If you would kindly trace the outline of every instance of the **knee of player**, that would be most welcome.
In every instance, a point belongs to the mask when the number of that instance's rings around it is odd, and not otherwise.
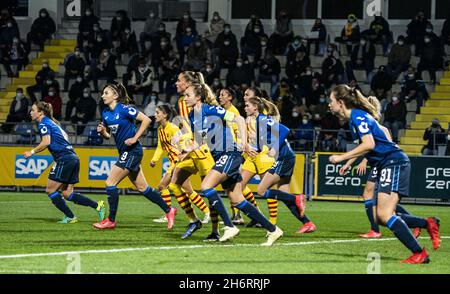
[[[258,187],[257,192],[257,194],[261,196],[262,197],[267,198],[265,194],[266,194],[267,190],[266,188]]]
[[[51,189],[47,187],[46,190],[46,194],[51,194],[55,192],[57,192],[53,189]]]
[[[213,187],[208,183],[206,183],[202,182],[201,185],[201,190],[203,191],[213,188],[215,187]]]
[[[388,213],[383,211],[377,211],[376,216],[377,223],[381,225],[386,225],[388,221],[392,215],[392,213]]]
[[[63,191],[62,192],[62,196],[66,199],[68,199],[73,192],[72,190],[65,190]]]
[[[108,187],[115,186],[116,185],[116,181],[112,179],[108,178],[105,182],[106,187]]]
[[[168,186],[163,184],[159,184],[158,186],[158,190],[160,191],[164,190],[168,188]]]

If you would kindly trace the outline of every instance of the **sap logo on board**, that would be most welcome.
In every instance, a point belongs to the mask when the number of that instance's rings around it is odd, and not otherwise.
[[[106,180],[113,166],[116,162],[118,159],[118,157],[110,156],[92,156],[90,157],[89,158],[89,180]]]
[[[39,178],[40,175],[50,166],[53,161],[53,157],[50,155],[35,155],[27,159],[24,158],[23,155],[16,155],[15,166],[15,178],[23,178],[34,179]]]

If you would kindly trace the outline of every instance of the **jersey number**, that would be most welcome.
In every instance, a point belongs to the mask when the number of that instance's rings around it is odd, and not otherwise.
[[[223,157],[222,155],[216,163],[216,166],[221,167],[219,166],[223,166],[226,163],[228,159],[228,155],[223,155]]]
[[[125,161],[128,155],[128,152],[124,152],[121,157],[120,159],[121,161]]]
[[[392,170],[390,169],[383,169],[381,172],[380,182],[383,183],[391,183],[392,179],[391,181],[391,176]]]

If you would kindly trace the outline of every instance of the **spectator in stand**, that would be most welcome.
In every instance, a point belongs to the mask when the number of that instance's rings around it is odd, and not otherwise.
[[[17,22],[13,16],[12,16],[7,8],[5,8],[0,11],[0,28],[7,27],[8,27],[7,25],[8,23],[12,23],[13,27],[16,28],[17,31],[19,31],[18,23]]]
[[[381,65],[378,70],[378,71],[374,76],[371,82],[371,89],[375,94],[376,97],[380,100],[386,99],[388,95],[389,95],[392,88],[392,78],[393,77],[388,74],[385,66]]]
[[[63,91],[66,92],[68,91],[69,81],[71,79],[77,78],[77,77],[82,75],[84,71],[86,64],[83,59],[81,55],[81,51],[79,47],[76,47],[73,55],[69,56],[66,62],[65,66],[64,83],[64,87]]]
[[[48,60],[43,60],[42,69],[36,74],[35,78],[36,84],[32,86],[27,87],[27,92],[30,98],[32,103],[36,102],[37,100],[35,94],[35,92],[41,92],[41,94],[44,90],[45,85],[44,84],[47,80],[52,79],[55,77],[55,73],[49,66]]]
[[[340,118],[339,122],[341,127],[340,128],[338,132],[337,139],[337,151],[340,152],[347,152],[347,144],[348,144],[354,141],[353,140],[350,130],[349,132],[350,127],[348,122]]]
[[[300,36],[296,36],[292,42],[287,46],[285,54],[286,56],[286,63],[288,63],[296,58],[298,52],[302,51],[305,52],[305,56],[306,55],[306,51],[302,45],[302,39]]]
[[[89,8],[86,8],[85,13],[80,19],[79,26],[79,33],[84,32],[93,32],[94,28],[94,24],[98,24],[99,22],[99,18],[93,13],[91,8],[87,7]]]
[[[289,61],[286,65],[286,75],[288,79],[290,86],[293,86],[293,84],[298,83],[301,74],[306,72],[306,68],[310,66],[311,64],[310,58],[306,55],[304,51],[298,51],[295,58],[291,61]]]
[[[274,97],[276,91],[278,86],[279,77],[281,70],[280,61],[274,56],[272,52],[268,51],[266,55],[259,68],[258,83],[265,82],[271,82],[271,91],[270,96]]]
[[[82,74],[77,76],[75,83],[74,82],[70,88],[68,95],[69,96],[69,100],[66,105],[65,120],[69,121],[72,115],[73,110],[76,106],[78,102],[79,99],[83,96],[83,92],[86,87],[89,87],[89,83],[83,78],[85,74]]]
[[[351,56],[352,52],[353,45],[359,43],[360,39],[360,28],[355,15],[353,14],[349,14],[347,19],[347,23],[344,27],[341,32],[341,36],[340,37],[336,37],[335,41],[342,44],[346,45],[348,55]]]
[[[314,137],[315,130],[313,124],[312,124],[308,115],[303,115],[303,117],[301,123],[295,128],[296,130],[294,135],[296,142],[295,143],[296,149],[297,147],[299,151],[313,151]]]
[[[274,53],[274,54],[279,55],[283,54],[285,52],[288,45],[293,39],[294,35],[293,32],[292,21],[288,16],[286,10],[281,10],[278,17],[277,17],[273,33],[270,37],[269,41],[270,47]]]
[[[170,51],[168,60],[164,60],[162,64],[162,73],[159,77],[159,86],[160,92],[164,91],[166,95],[166,103],[170,102],[170,97],[177,94],[175,84],[177,77],[181,70],[181,63],[179,57],[174,51]],[[165,82],[165,87],[164,85]]]
[[[40,50],[43,51],[44,49],[44,45],[45,41],[52,39],[56,31],[56,25],[54,21],[50,16],[48,12],[44,7],[39,12],[39,18],[35,19],[27,36],[27,40],[29,44],[34,43],[40,46]]]
[[[424,140],[428,141],[426,145],[422,148],[422,154],[425,155],[437,155],[438,153],[438,146],[441,145],[446,145],[446,141],[447,133],[441,126],[438,119],[435,117],[432,121],[432,125],[426,129],[423,136],[423,140]]]
[[[339,57],[336,57],[335,51],[331,48],[327,48],[327,56],[324,60],[322,64],[322,77],[325,88],[328,89],[330,88],[332,84],[339,84],[343,80],[344,72],[344,67]]]
[[[237,46],[232,46],[232,43],[230,39],[224,39],[223,45],[219,45],[219,68],[227,68],[229,69],[233,67],[236,63],[239,53]]]
[[[118,51],[119,55],[118,56],[119,60],[121,60],[121,55],[124,54],[128,54],[128,56],[130,56],[134,54],[139,52],[138,47],[136,36],[135,32],[130,29],[132,28],[125,28],[124,32],[120,35],[120,48]]]
[[[89,57],[89,44],[92,44],[94,41],[94,31],[92,30],[90,31],[86,29],[85,30],[78,33],[77,40],[77,46],[81,48],[82,48],[83,51],[86,59],[90,58]]]
[[[93,29],[92,38],[87,40],[87,47],[83,47],[83,51],[85,60],[89,64],[91,63],[92,59],[97,58],[98,58],[101,53],[104,49],[109,49],[110,47],[108,43],[107,36],[109,34],[111,34],[107,31],[102,29],[99,24],[94,24]]]
[[[29,61],[25,46],[18,38],[14,38],[12,44],[5,47],[5,53],[3,57],[2,62],[7,73],[8,77],[18,77],[20,72]],[[17,69],[14,73],[10,65],[17,65]],[[1,57],[1,52],[0,55]]]
[[[447,133],[447,141],[446,145],[447,143],[445,154],[445,156],[450,156],[450,128]]]
[[[173,49],[172,44],[171,46],[170,40],[165,37],[162,37],[159,43],[153,44],[151,54],[151,63],[154,67],[156,72],[158,72],[163,62],[169,59],[169,53],[174,50]],[[148,60],[147,63],[149,63]]]
[[[426,28],[428,25],[432,26],[425,16],[423,12],[419,12],[411,22],[407,26],[407,38],[408,44],[415,44],[415,56],[421,56],[422,50],[424,44],[424,40],[426,32]]]
[[[248,59],[251,63],[255,63],[261,59],[262,55],[262,45],[267,46],[267,42],[268,38],[266,34],[263,31],[261,26],[255,25],[252,31],[246,31],[245,35],[241,39],[241,50],[243,58]],[[263,41],[263,37],[264,39],[266,41]]]
[[[43,101],[52,105],[54,118],[58,120],[61,120],[62,116],[62,100],[59,93],[58,89],[55,87],[51,86],[48,90],[48,94],[43,98]]]
[[[205,43],[200,36],[197,36],[194,40],[189,46],[188,50],[187,51],[187,61],[185,65],[186,69],[186,70],[199,71],[205,67],[205,61],[210,60],[210,56],[208,56],[208,49]]]
[[[400,74],[401,73],[407,70],[411,57],[411,50],[409,46],[405,42],[404,36],[400,35],[397,40],[397,43],[393,45],[389,54],[387,68],[387,72],[392,76],[392,80],[394,84]]]
[[[441,38],[442,45],[450,45],[450,16],[448,16],[445,21],[443,25],[440,38]]]
[[[306,97],[306,105],[311,108],[315,106],[321,102],[324,101],[326,102],[326,92],[324,86],[320,83],[320,79],[316,77],[314,77],[312,81],[312,91],[310,96]]]
[[[161,22],[157,30],[153,35],[153,36],[151,40],[152,44],[157,44],[161,43],[164,38],[167,40],[170,45],[171,35],[170,33],[166,31],[166,26],[165,24]]]
[[[381,12],[377,12],[374,20],[370,24],[369,29],[361,34],[366,36],[368,40],[375,44],[382,44],[384,56],[387,56],[390,43],[392,42],[392,33],[390,30],[389,24],[386,20],[382,15]]]
[[[212,54],[212,60],[215,66],[217,66],[219,62],[219,58],[220,48],[224,43],[226,39],[230,41],[230,46],[238,50],[238,45],[237,40],[235,34],[231,31],[231,27],[230,24],[224,24],[224,27],[223,32],[219,33],[213,45]]]
[[[112,20],[110,31],[109,41],[110,45],[114,39],[119,39],[121,35],[125,32],[126,29],[130,29],[131,27],[131,22],[127,15],[127,12],[124,10],[118,10]]]
[[[315,105],[311,106],[312,114],[312,118],[314,126],[318,126],[320,127],[322,119],[324,119],[329,109],[325,94],[321,94],[319,98],[319,103]]]
[[[214,12],[213,15],[213,16],[210,22],[210,33],[209,40],[214,43],[219,35],[224,31],[225,21],[219,14],[218,12]]]
[[[236,66],[229,69],[226,79],[227,81],[227,86],[236,89],[244,84],[251,85],[251,82],[255,79],[255,75],[254,70],[247,60],[245,61],[241,58],[236,59]]]
[[[149,10],[149,15],[146,20],[143,32],[140,35],[140,40],[141,52],[144,51],[144,43],[148,41],[152,42],[152,44],[156,33],[158,32],[160,25],[162,21],[156,13],[153,10]],[[165,26],[164,29],[165,31]]]
[[[71,117],[71,122],[78,125],[77,128],[77,135],[82,134],[88,122],[94,121],[96,116],[97,104],[96,100],[92,97],[90,88],[86,87],[83,91],[83,95],[78,101],[76,108],[75,115]]]
[[[13,39],[17,38],[20,39],[20,35],[18,27],[14,25],[13,18],[9,18],[3,27],[0,27],[0,49],[4,49],[6,47],[11,45],[13,41]]]
[[[337,150],[337,137],[338,131],[341,127],[339,120],[335,115],[328,111],[325,116],[321,121],[321,127],[322,131],[320,132],[318,140],[319,140],[320,148],[321,151],[332,152]]]
[[[219,69],[213,67],[212,63],[208,61],[207,63],[206,61],[205,68],[201,70],[204,77],[205,82],[207,85],[211,85],[214,81],[214,79],[219,78],[220,80],[220,70],[217,70]]]
[[[133,70],[131,80],[129,84],[130,93],[135,94],[142,93],[146,97],[151,93],[153,86],[153,82],[155,79],[155,75],[150,67],[146,64],[144,60],[141,60],[137,70]]]
[[[264,28],[261,20],[254,14],[253,13],[250,17],[249,23],[246,26],[244,35],[245,34],[246,34],[254,31],[255,27],[259,27],[261,31],[262,34],[264,34]]]
[[[321,18],[317,18],[313,27],[312,26],[311,32],[318,32],[317,38],[312,39],[315,45],[315,50],[314,55],[317,56],[324,56],[326,46],[326,42],[327,32],[325,25],[322,23],[322,19]]]
[[[421,80],[417,79],[414,68],[410,66],[402,82],[401,90],[401,98],[407,103],[411,102],[412,100],[416,100],[417,106],[416,113],[418,114],[420,113],[420,109],[423,105],[424,101],[428,99],[429,95],[425,85]]]
[[[27,120],[29,113],[28,114],[29,101],[25,96],[22,88],[16,88],[16,96],[14,97],[10,107],[9,113],[6,119],[5,123],[2,124],[1,129],[6,133],[10,133],[14,127],[14,123],[18,123]]]
[[[417,75],[419,79],[422,79],[422,73],[425,69],[429,71],[430,79],[430,84],[436,84],[436,71],[443,66],[443,61],[440,48],[441,47],[434,45],[431,39],[431,36],[427,33],[424,38],[424,45],[421,52],[420,61],[417,67]]]
[[[115,65],[116,60],[115,56],[110,53],[107,49],[104,49],[98,59],[94,60],[91,66],[92,80],[93,80],[95,92],[98,92],[98,78],[106,78],[108,83],[111,83],[117,76],[117,71]]]
[[[193,39],[198,33],[196,27],[196,22],[191,16],[189,11],[185,11],[182,18],[179,21],[177,25],[175,39],[177,46],[178,51],[180,55],[180,59],[182,64],[184,63],[184,58],[187,47],[189,46]],[[190,40],[190,42],[187,41]]]
[[[405,103],[399,98],[397,93],[394,93],[390,103],[387,106],[386,110],[384,114],[384,126],[390,130],[392,135],[393,141],[398,144],[398,134],[400,129],[404,129],[406,126],[406,119],[407,111]]]
[[[348,80],[357,80],[353,72],[354,69],[364,69],[366,73],[367,81],[370,83],[372,76],[372,72],[374,68],[375,52],[376,54],[374,45],[370,42],[364,37],[361,37],[360,42],[353,49],[351,56],[351,61],[346,61],[346,72]]]

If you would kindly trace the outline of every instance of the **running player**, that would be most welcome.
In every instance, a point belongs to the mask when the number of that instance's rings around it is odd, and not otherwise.
[[[132,102],[123,84],[110,83],[106,85],[103,90],[102,99],[107,108],[102,112],[102,122],[98,125],[97,130],[105,139],[109,139],[112,135],[114,137],[119,154],[118,160],[112,168],[110,173],[106,181],[106,192],[108,196],[109,208],[109,217],[102,221],[92,226],[97,229],[114,229],[116,226],[116,217],[119,200],[119,191],[117,186],[125,177],[129,178],[139,192],[143,194],[146,198],[159,206],[166,214],[168,221],[167,229],[172,229],[176,213],[176,209],[168,206],[161,197],[160,194],[148,185],[141,167],[141,162],[143,155],[143,150],[139,138],[145,133],[151,122],[149,118],[130,104]],[[135,124],[136,121],[142,123],[137,131]]]
[[[266,105],[262,99],[258,97],[252,97],[247,99],[245,110],[249,118],[254,116],[256,124],[255,129],[256,133],[250,141],[253,143],[249,155],[254,157],[261,153],[266,145],[269,150],[267,155],[275,159],[275,163],[267,170],[258,187],[258,194],[266,198],[274,199],[284,202],[294,216],[304,224],[296,233],[309,233],[315,231],[316,227],[304,213],[304,196],[290,194],[290,183],[295,164],[295,155],[286,139],[290,131],[289,129],[270,117],[262,114]],[[273,189],[274,185],[278,187]]]
[[[69,143],[67,134],[61,128],[59,123],[53,116],[52,105],[41,101],[33,104],[30,114],[33,121],[37,122],[41,141],[39,145],[30,151],[23,153],[26,159],[37,153],[41,152],[48,148],[55,162],[55,163],[49,174],[46,188],[46,192],[51,200],[55,207],[59,209],[66,216],[57,223],[64,224],[70,224],[77,223],[78,220],[65,202],[64,198],[79,205],[91,207],[97,211],[101,221],[105,215],[105,207],[103,201],[96,202],[85,196],[79,193],[74,192],[74,185],[79,182],[79,174],[80,162],[73,148]]]
[[[341,118],[350,121],[350,129],[355,139],[359,139],[360,143],[356,148],[343,154],[330,156],[329,161],[334,164],[364,155],[368,159],[371,166],[377,167],[378,173],[376,213],[376,218],[379,224],[387,226],[394,234],[413,254],[401,262],[410,264],[428,263],[430,260],[425,248],[422,248],[407,226],[427,228],[435,250],[440,247],[439,224],[437,218],[420,218],[410,215],[396,216],[395,208],[399,200],[399,196],[407,196],[409,192],[410,162],[408,156],[394,143],[388,140],[385,134],[376,120],[379,115],[375,107],[357,89],[344,85],[338,85],[331,91],[329,107],[331,111]]]
[[[214,166],[208,173],[202,182],[202,191],[209,201],[211,206],[219,213],[225,225],[224,234],[218,241],[226,241],[239,234],[239,229],[233,225],[220,197],[214,188],[220,183],[234,206],[235,206],[245,214],[259,223],[268,230],[268,237],[267,242],[263,243],[264,246],[270,246],[283,235],[282,230],[270,223],[268,219],[262,215],[260,211],[243,197],[240,183],[242,179],[239,171],[242,161],[242,157],[237,142],[247,142],[245,122],[243,118],[220,107],[213,106],[204,102],[214,100],[215,96],[207,97],[212,94],[209,88],[206,84],[194,84],[185,91],[185,99],[187,106],[193,108],[189,114],[189,118],[194,139],[194,144],[186,150],[186,156],[196,149],[206,141],[216,162]],[[238,126],[238,139],[234,140],[231,128],[227,123],[236,123]]]
[[[181,152],[178,147],[173,143],[182,135],[179,128],[170,122],[177,112],[168,104],[164,104],[157,107],[156,110],[155,120],[159,124],[158,129],[158,145],[153,157],[151,160],[150,164],[153,168],[160,159],[164,152],[166,152],[170,162],[170,166],[162,178],[158,187],[162,197],[167,204],[171,207],[171,195],[168,187],[171,181],[172,173],[176,163],[178,162],[178,156]],[[187,215],[190,221],[188,228],[193,227],[196,229],[202,228],[202,223],[198,218],[193,209],[191,203],[187,197],[182,195],[177,197],[180,205]],[[189,195],[195,193],[188,178],[182,185],[183,191]],[[205,209],[206,205],[198,194],[197,195],[196,203],[201,200]],[[209,217],[209,213],[205,217],[205,222]],[[188,234],[184,234],[183,237],[186,238]],[[168,219],[164,216],[165,223]],[[164,222],[157,218],[158,222]]]

